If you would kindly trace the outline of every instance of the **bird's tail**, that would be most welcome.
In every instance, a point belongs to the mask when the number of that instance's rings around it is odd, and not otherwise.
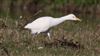
[[[28,28],[27,25],[23,28]]]
[[[30,28],[30,24],[28,24],[23,28],[28,29]]]

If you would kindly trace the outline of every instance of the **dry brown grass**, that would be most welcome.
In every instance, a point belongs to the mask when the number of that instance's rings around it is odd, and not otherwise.
[[[48,36],[45,36],[41,34],[37,35],[39,36],[33,37],[30,33],[30,31],[26,30],[22,29],[24,28],[21,29],[17,26],[19,25],[15,23],[18,21],[14,21],[9,19],[5,21],[5,19],[0,18],[2,22],[2,24],[0,24],[0,56],[67,56],[65,55],[70,56],[99,56],[100,54],[100,29],[99,25],[100,25],[98,22],[100,22],[100,21],[96,20],[98,21],[94,23],[87,21],[86,23],[84,20],[81,22],[76,23],[78,24],[74,24],[77,22],[71,22],[69,21],[59,25],[60,26],[55,27],[51,30],[52,38],[52,39],[50,42],[47,37]],[[38,49],[38,47],[41,47],[42,45],[43,49]]]

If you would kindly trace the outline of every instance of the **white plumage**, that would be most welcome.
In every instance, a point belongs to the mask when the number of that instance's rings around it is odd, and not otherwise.
[[[38,34],[42,32],[47,32],[48,37],[49,37],[50,40],[50,33],[48,32],[47,31],[52,27],[57,25],[67,20],[73,20],[77,21],[75,20],[81,21],[81,20],[77,18],[74,14],[70,14],[59,18],[55,18],[47,16],[38,18],[32,22],[26,25],[24,28],[29,29],[30,29],[32,34]]]

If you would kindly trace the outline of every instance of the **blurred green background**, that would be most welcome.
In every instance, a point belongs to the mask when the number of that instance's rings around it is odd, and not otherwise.
[[[24,25],[29,22],[30,22],[39,17],[43,16],[47,16],[58,17],[63,16],[67,14],[73,13],[74,14],[79,16],[77,17],[82,17],[82,19],[87,20],[86,16],[87,18],[87,16],[90,17],[89,19],[92,21],[94,21],[94,19],[90,19],[90,18],[96,18],[100,17],[100,1],[98,0],[90,0],[92,1],[88,0],[41,0],[43,1],[39,0],[25,0],[27,1],[21,0],[0,0],[0,17],[3,18],[7,18],[13,20],[19,20],[19,21],[23,20],[25,22],[21,23]],[[25,19],[20,19],[20,17],[21,16]],[[83,18],[84,17],[86,18]]]
[[[8,13],[8,16],[13,17],[18,17],[22,15],[22,16],[26,16],[27,17],[31,16],[31,17],[35,15],[33,14],[35,14],[41,10],[41,13],[38,14],[38,18],[40,16],[46,15],[55,16],[55,17],[65,15],[70,13],[79,14],[99,14],[100,12],[100,1],[98,0],[90,0],[92,1],[88,0],[41,0],[43,1],[39,0],[25,0],[27,1],[21,0],[0,0],[0,17],[4,16],[6,17]]]

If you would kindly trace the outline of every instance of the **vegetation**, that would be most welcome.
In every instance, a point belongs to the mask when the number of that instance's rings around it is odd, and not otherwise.
[[[100,54],[100,17],[100,1],[98,0],[61,0],[26,0],[28,1],[20,0],[0,0],[0,56],[67,56],[99,56]],[[24,25],[28,23],[28,22],[32,22],[35,19],[41,16],[47,16],[58,17],[63,16],[70,13],[73,13],[83,21],[81,22],[77,22],[67,21],[63,23],[56,27],[52,28],[51,32],[52,36],[52,41],[49,41],[46,37],[48,36],[45,36],[42,34],[39,35],[34,37],[30,34],[30,31],[23,29]],[[38,49],[39,47],[43,47],[43,49]]]

